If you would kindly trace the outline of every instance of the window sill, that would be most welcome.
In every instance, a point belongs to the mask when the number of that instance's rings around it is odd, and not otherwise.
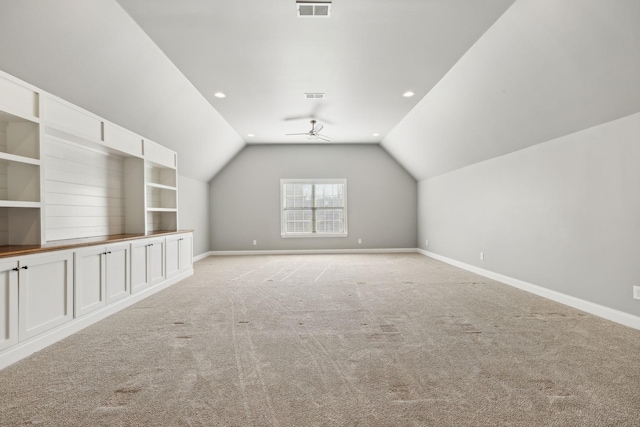
[[[291,233],[286,234],[281,234],[281,238],[333,238],[348,237],[347,233],[336,234],[314,233],[301,233],[297,234]]]

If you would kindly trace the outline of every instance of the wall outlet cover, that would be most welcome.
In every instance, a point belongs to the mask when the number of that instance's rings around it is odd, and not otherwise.
[[[640,286],[633,286],[633,298],[636,299],[640,300]]]

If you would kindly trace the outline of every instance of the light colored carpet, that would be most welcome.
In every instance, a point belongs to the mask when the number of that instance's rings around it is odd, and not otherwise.
[[[640,426],[640,331],[626,328],[416,254],[211,257],[196,264],[196,275],[1,371],[0,376],[0,425],[89,426],[609,426]]]

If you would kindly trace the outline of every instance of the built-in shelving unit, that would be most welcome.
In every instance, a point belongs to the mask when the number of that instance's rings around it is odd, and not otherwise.
[[[0,72],[0,246],[45,244],[53,241],[123,234],[143,234],[161,231],[178,231],[177,157],[175,152],[72,104]]]
[[[192,274],[192,232],[178,232],[177,153],[66,101],[56,97],[0,71],[0,368],[38,351],[47,345],[124,308]]]
[[[145,152],[150,154],[154,161],[150,160],[146,160],[145,164],[146,204],[146,224],[147,232],[160,231],[177,231],[178,200],[177,193],[177,172],[175,166],[175,157],[167,150],[150,141],[145,141]]]
[[[14,79],[0,75],[0,245],[29,245],[42,243],[41,207],[41,182],[39,94],[31,88],[20,85]]]

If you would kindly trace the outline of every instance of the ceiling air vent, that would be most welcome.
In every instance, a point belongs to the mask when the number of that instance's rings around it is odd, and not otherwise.
[[[296,2],[298,17],[330,17],[331,1],[304,1],[300,0]]]
[[[325,98],[325,94],[323,93],[305,93],[305,99],[323,99]]]

